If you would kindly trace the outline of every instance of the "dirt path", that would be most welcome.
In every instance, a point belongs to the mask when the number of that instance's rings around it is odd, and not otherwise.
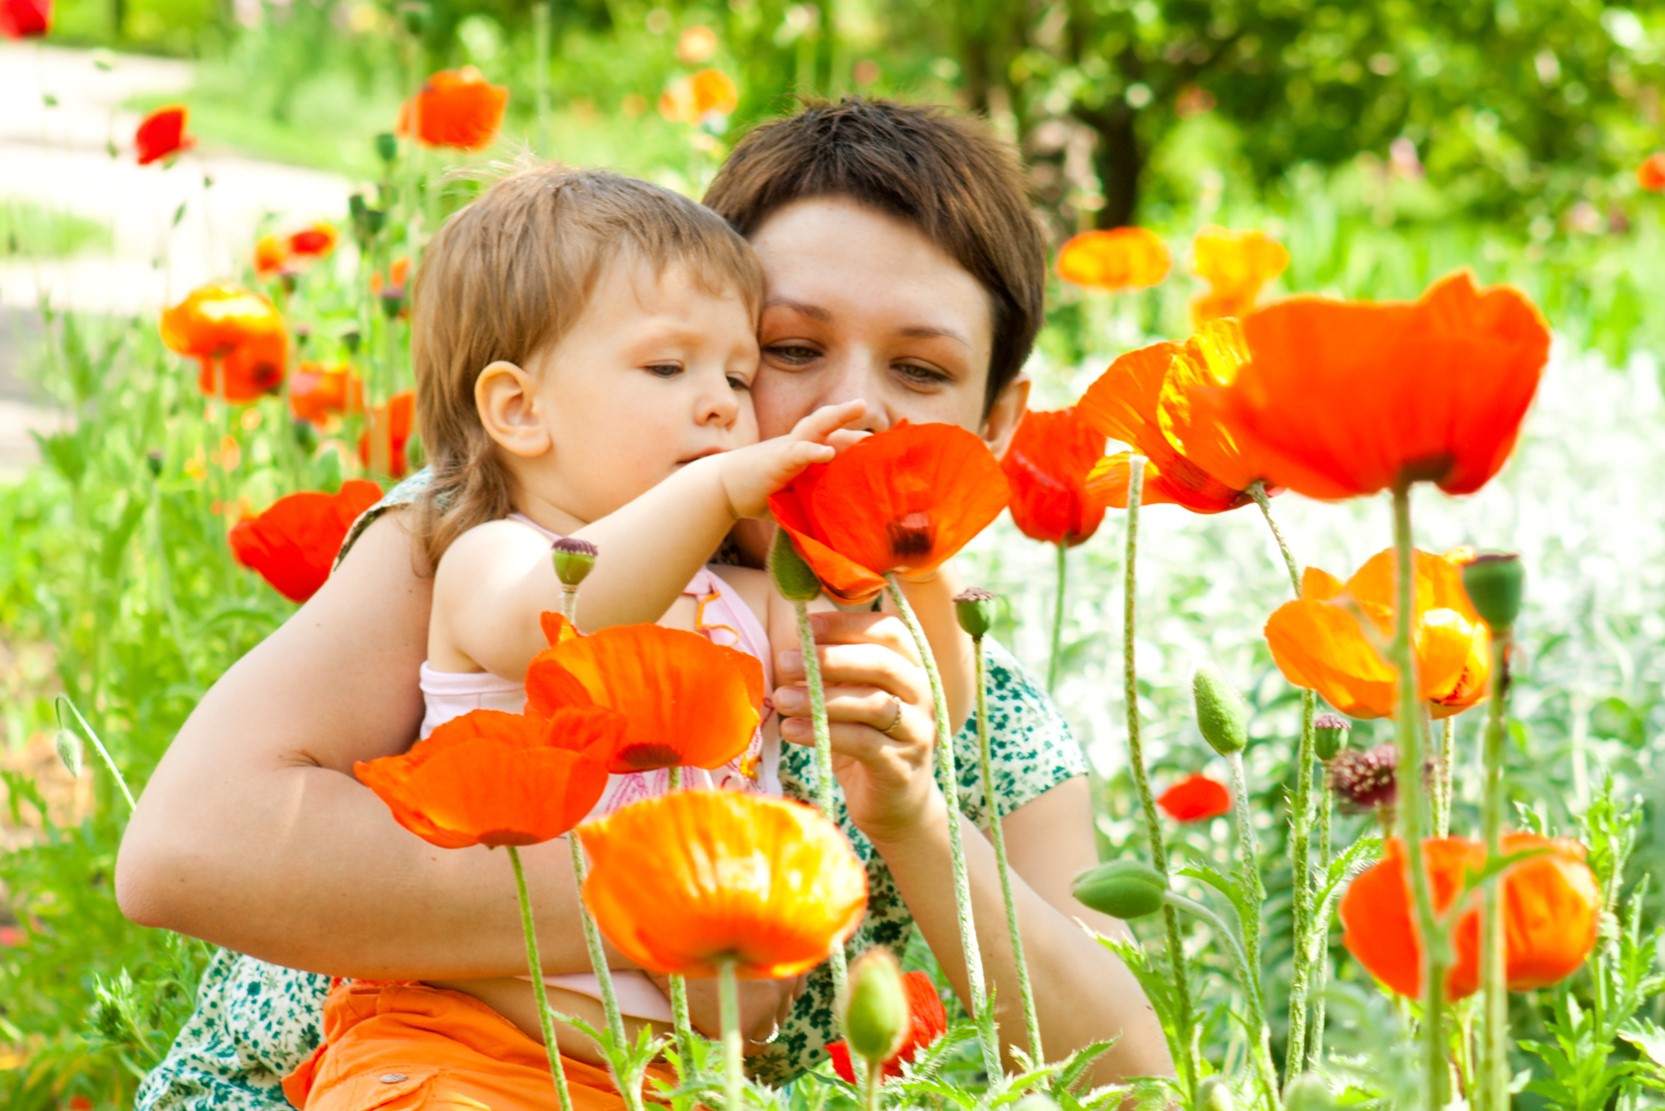
[[[120,107],[128,98],[145,93],[178,94],[187,105],[192,72],[188,62],[0,42],[0,165],[0,199],[22,199],[72,212],[108,225],[114,247],[65,259],[0,261],[0,481],[14,476],[36,459],[30,429],[50,428],[58,417],[38,405],[26,378],[40,344],[39,306],[45,296],[54,307],[92,314],[150,313],[204,281],[237,276],[261,221],[272,217],[285,224],[338,218],[345,212],[349,183],[330,174],[248,159],[222,151],[191,151],[170,167],[136,165],[131,141],[139,116]]]

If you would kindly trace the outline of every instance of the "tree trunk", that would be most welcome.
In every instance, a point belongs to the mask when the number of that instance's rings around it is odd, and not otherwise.
[[[1124,226],[1132,223],[1136,215],[1139,185],[1145,158],[1136,132],[1137,114],[1125,104],[1116,104],[1094,111],[1076,113],[1098,134],[1093,159],[1105,201],[1096,218],[1096,226],[1102,229]]]

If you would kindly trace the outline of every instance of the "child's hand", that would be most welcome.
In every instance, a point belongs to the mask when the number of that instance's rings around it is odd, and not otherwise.
[[[866,402],[858,399],[817,409],[800,420],[790,433],[718,455],[720,479],[731,512],[736,520],[766,516],[768,497],[787,485],[811,464],[830,462],[838,450],[861,438],[865,433],[846,427],[865,416]]]

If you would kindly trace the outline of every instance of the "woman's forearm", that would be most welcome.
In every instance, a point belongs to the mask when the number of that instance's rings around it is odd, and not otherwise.
[[[1091,1073],[1095,1083],[1108,1083],[1135,1075],[1169,1074],[1173,1070],[1160,1027],[1135,978],[1118,959],[1090,936],[1073,918],[1088,916],[1084,908],[1054,905],[1019,875],[1013,875],[1013,887],[1046,1053],[1051,1060],[1097,1040],[1120,1038],[1096,1063]],[[906,839],[874,845],[886,861],[910,910],[962,1003],[969,998],[948,858],[947,809],[937,794],[935,806]],[[986,975],[990,981],[1003,1043],[1009,1046],[1025,1044],[1022,1004],[993,850],[988,841],[966,822],[964,839],[973,895],[974,912]]]

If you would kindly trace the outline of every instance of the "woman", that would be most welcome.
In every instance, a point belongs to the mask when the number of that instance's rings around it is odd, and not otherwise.
[[[355,536],[333,579],[282,628],[227,672],[191,716],[147,787],[123,843],[117,878],[121,906],[135,921],[191,934],[266,961],[368,979],[425,979],[511,975],[525,967],[517,916],[505,912],[509,865],[497,853],[435,850],[392,823],[381,803],[351,778],[352,763],[405,750],[422,714],[415,678],[424,650],[431,589],[395,512],[382,512]],[[902,420],[960,423],[1002,452],[1025,407],[1028,384],[1019,374],[1040,325],[1045,251],[1010,151],[976,126],[940,110],[847,100],[759,127],[738,145],[705,199],[755,245],[768,283],[754,396],[761,435],[774,436],[816,406],[862,397],[872,431]],[[988,821],[973,761],[961,756],[962,788],[951,806],[932,779],[933,724],[928,682],[902,623],[887,614],[824,613],[814,618],[848,833],[869,864],[872,900],[856,949],[878,941],[898,946],[916,924],[963,1001],[968,998],[948,862],[947,823]],[[998,748],[994,811],[1004,819],[1030,970],[1049,1056],[1120,1035],[1094,1071],[1097,1081],[1170,1070],[1160,1029],[1132,975],[1074,921],[1115,936],[1124,928],[1075,904],[1069,882],[1096,861],[1085,769],[1066,727],[1008,656],[992,651],[990,722]],[[224,953],[207,974],[196,1014],[141,1095],[141,1108],[283,1108],[275,1081],[311,1049],[325,980]],[[1007,1043],[1022,1045],[1021,1007],[992,851],[984,837],[966,838],[981,948]],[[751,1061],[756,1075],[777,1082],[813,1065],[836,1032],[825,970],[812,977],[777,1038]],[[810,732],[798,653],[781,651],[773,700],[791,747],[781,777],[801,794]],[[528,850],[539,923],[570,922],[575,897],[564,845]],[[589,967],[579,931],[546,928],[541,938],[546,971],[581,971]]]

